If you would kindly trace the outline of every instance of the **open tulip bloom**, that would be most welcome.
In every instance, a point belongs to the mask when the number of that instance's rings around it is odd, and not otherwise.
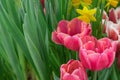
[[[79,60],[68,60],[70,61],[66,64],[62,64],[60,68],[61,76],[60,80],[88,80],[86,72],[83,66]]]
[[[97,39],[96,37],[92,36],[91,31],[92,33],[91,26],[91,25],[86,23],[86,22],[80,20],[76,18],[75,18],[70,21],[64,20],[63,20],[58,23],[57,30],[56,29],[53,33],[52,31],[52,40],[57,44],[63,45],[67,48],[76,51],[78,51],[79,55],[79,58],[81,62],[72,60],[67,63],[62,65],[60,70],[61,72],[61,80],[87,80],[85,79],[84,79],[85,73],[82,72],[85,70],[78,69],[80,66],[80,65],[84,67],[86,69],[88,69],[92,71],[99,71],[104,69],[107,68],[111,67],[115,59],[115,56],[117,43],[116,41],[112,41],[112,40],[106,37],[107,38],[102,38],[98,40]],[[81,77],[81,73],[83,73],[83,77]],[[79,67],[78,66],[77,64],[79,64]],[[77,75],[76,73],[77,71]]]
[[[113,8],[109,10],[109,14],[108,16],[105,12],[104,15],[103,21],[104,21],[106,18],[105,24],[104,22],[102,23],[104,23],[104,28],[106,33],[109,38],[115,41],[117,41],[117,47],[116,56],[118,59],[118,60],[117,64],[120,65],[120,7],[119,7],[115,9],[113,9]]]
[[[94,71],[97,70],[101,70],[105,68],[109,68],[112,64],[115,58],[116,46],[116,42],[110,42],[112,41],[108,38],[102,38],[102,39],[95,41],[89,41],[87,42],[80,48],[79,55],[81,61],[85,67],[86,68]]]
[[[84,76],[87,74],[84,72],[80,69],[77,69],[81,66],[78,67],[78,63],[86,69],[93,71],[98,71],[102,70],[106,68],[110,68],[113,63],[115,59],[117,45],[117,41],[112,41],[110,36],[109,38],[105,37],[100,39],[98,39],[90,34],[92,33],[92,29],[91,24],[83,21],[76,18],[75,18],[70,21],[65,20],[61,20],[58,24],[57,29],[53,32],[52,33],[52,40],[57,44],[63,45],[67,48],[71,50],[77,51],[79,55],[79,58],[81,62],[72,60],[67,63],[68,64],[63,64],[60,69],[61,73],[61,80],[85,80],[88,78],[84,79]],[[104,25],[105,29],[104,27],[105,32],[108,32],[108,27],[105,27],[107,26],[105,25],[110,23],[114,23],[109,21],[110,20],[116,20],[112,18],[114,17],[107,18],[109,17],[107,15],[104,11],[103,20],[106,20],[106,23]],[[112,33],[108,35],[115,35],[112,37],[118,38],[117,36]],[[81,73],[83,73],[83,77],[81,77]],[[109,26],[114,27],[113,25],[108,26],[111,27]],[[116,27],[119,28],[119,27],[120,26]],[[112,10],[111,12],[113,12]],[[116,25],[115,23],[114,25]],[[110,32],[112,32],[111,30]],[[117,34],[119,34],[118,32]],[[74,68],[73,66],[74,64]],[[111,16],[111,13],[110,14]]]
[[[72,19],[71,21],[63,20],[58,23],[57,30],[56,29],[53,33],[52,31],[52,39],[56,44],[60,44],[63,45],[69,49],[77,51],[79,51],[79,49],[82,43],[81,41],[81,37],[88,35],[91,35],[91,25],[86,23],[87,22],[84,22],[76,18]]]

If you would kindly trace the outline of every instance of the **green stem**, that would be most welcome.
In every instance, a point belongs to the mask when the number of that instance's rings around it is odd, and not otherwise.
[[[76,59],[79,60],[79,52],[76,52]]]
[[[72,7],[72,3],[71,0],[68,0],[68,4],[67,13],[67,19],[69,20],[70,15]]]
[[[112,77],[114,80],[118,80],[117,73],[115,68],[115,64],[114,63],[112,67],[113,69]]]
[[[101,2],[101,0],[98,0],[97,6],[99,7]]]
[[[97,71],[94,71],[93,76],[93,80],[97,80]]]

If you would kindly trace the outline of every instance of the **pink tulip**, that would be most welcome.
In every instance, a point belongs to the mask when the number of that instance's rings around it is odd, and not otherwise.
[[[101,70],[105,68],[109,68],[112,64],[114,60],[115,56],[116,46],[116,42],[110,42],[112,41],[108,38],[103,38],[99,40],[98,40],[96,44],[96,40],[94,41],[91,40],[85,43],[80,49],[79,56],[81,61],[85,68],[87,68],[91,70]]]
[[[103,12],[102,19],[108,20],[109,19],[107,14],[104,10]]]
[[[120,7],[119,7],[115,9],[111,8],[113,9],[110,9],[109,14],[109,18],[105,11],[104,10],[102,23],[103,24],[106,34],[107,32],[108,37],[109,37],[114,40],[114,39],[117,39],[119,34],[120,34]],[[111,34],[112,36],[110,36]],[[113,35],[112,34],[113,32]],[[114,37],[114,35],[115,35],[115,36]],[[117,38],[115,38],[115,37],[116,37]]]
[[[105,22],[102,22],[106,24],[104,24],[105,30],[105,31],[108,37],[113,40],[116,41],[117,41],[117,51],[116,49],[117,53],[116,51],[116,56],[118,59],[117,58],[118,62],[120,62],[119,58],[118,57],[120,54],[120,7],[119,7],[115,9],[112,8],[109,12],[109,16]],[[103,21],[105,20],[104,18]],[[107,15],[106,14],[106,16],[107,16]],[[109,18],[109,19],[108,20],[108,18]]]
[[[117,45],[116,55],[117,59],[117,64],[119,68],[120,66],[120,58],[119,60],[120,57],[117,56],[120,56],[120,7],[119,7],[115,9],[112,8],[109,12],[109,19],[107,19],[104,25],[105,31],[106,32],[108,37],[113,40],[118,42]],[[107,15],[106,14],[106,16],[107,16]],[[104,21],[104,18],[103,19]]]
[[[63,45],[69,49],[73,50],[78,51],[82,43],[81,41],[81,37],[88,35],[91,35],[91,25],[84,22],[76,18],[72,19],[71,21],[63,20],[58,23],[57,31],[56,29],[53,33],[52,31],[52,38],[53,42],[57,43],[55,44],[59,44]]]
[[[87,75],[83,66],[80,61],[76,60],[71,60],[66,64],[61,65],[60,69],[61,75],[60,73],[61,77],[60,75],[60,80],[88,80]]]
[[[102,19],[105,19],[106,21],[110,21],[114,23],[119,23],[120,19],[120,7],[119,7],[115,9],[113,8],[112,7],[109,11],[109,15],[106,15],[108,14],[104,11],[103,10],[103,15]]]
[[[105,27],[109,27],[110,26],[107,24],[112,23],[109,25],[113,24],[113,25],[116,24],[120,24],[120,7],[119,7],[115,9],[111,8],[113,9],[110,9],[109,13],[109,17],[104,10],[103,15],[102,19],[103,17],[102,22],[102,23],[105,29],[108,29]]]
[[[113,22],[113,23],[117,23],[117,17],[115,13],[115,10],[112,8],[109,12],[109,20]]]

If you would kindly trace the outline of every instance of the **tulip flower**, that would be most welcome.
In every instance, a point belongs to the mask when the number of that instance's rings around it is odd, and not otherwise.
[[[119,58],[120,60],[120,58],[117,57],[120,55],[120,7],[119,7],[115,9],[112,8],[109,12],[109,18],[108,15],[104,15],[108,17],[107,18],[104,25],[105,29],[105,33],[106,32],[108,37],[113,40],[116,41],[117,41],[117,46],[116,57],[118,58],[117,61],[118,59],[117,63],[119,63],[119,66],[120,64],[119,62],[120,62]],[[103,20],[104,20],[104,19],[103,18]]]
[[[56,42],[54,43],[59,44],[63,45],[69,49],[73,50],[78,51],[82,43],[81,38],[82,37],[87,35],[91,35],[91,25],[84,22],[76,18],[72,19],[71,21],[63,20],[58,23],[57,31],[56,29],[53,33],[52,31],[52,38],[53,42]]]
[[[103,14],[103,19],[106,19],[106,22],[110,21],[117,24],[118,23],[120,22],[120,7],[119,7],[115,9],[111,8],[113,9],[110,9],[109,14],[108,16],[104,10]]]
[[[91,40],[87,42],[80,48],[79,55],[81,61],[85,68],[95,71],[93,70],[101,70],[105,68],[109,68],[112,64],[115,58],[116,47],[116,43],[114,40],[114,42],[110,42],[112,41],[108,38],[102,38],[102,39],[95,41],[97,40]]]
[[[60,80],[88,80],[87,75],[83,66],[80,61],[76,60],[71,60],[66,64],[62,64],[60,68],[61,75],[60,73],[61,77],[60,75]]]
[[[108,16],[107,17],[105,22],[103,22],[105,28],[105,32],[106,32],[108,37],[111,39],[119,42],[120,38],[119,34],[120,36],[120,7],[116,8],[114,11],[113,7],[109,12],[109,18],[108,15],[104,15],[104,16]],[[103,18],[103,20],[104,20],[104,19]]]

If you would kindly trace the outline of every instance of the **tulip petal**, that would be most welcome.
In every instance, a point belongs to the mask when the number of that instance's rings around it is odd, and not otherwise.
[[[81,48],[79,52],[79,56],[81,61],[85,68],[91,69],[91,65],[88,57],[87,52],[86,50]]]
[[[80,67],[79,62],[78,61],[74,61],[69,64],[71,65],[68,65],[68,69],[67,72],[71,74],[72,72],[73,71],[78,68]]]
[[[88,42],[84,44],[84,47],[88,50],[95,50],[95,43],[91,41],[88,41]]]
[[[61,79],[67,71],[67,66],[69,65],[65,64],[62,64],[60,68],[61,74],[60,72]]]
[[[91,30],[91,25],[84,22],[82,22],[81,25],[81,33],[84,33],[86,35],[91,35],[92,29]]]
[[[115,12],[113,8],[112,8],[109,13],[109,20],[115,23],[117,23]]]
[[[61,42],[61,44],[65,45],[64,44],[64,40],[66,37],[70,37],[68,34],[60,33],[59,32],[57,36],[58,38]]]
[[[82,75],[84,74],[82,73],[85,73],[84,69],[81,68],[77,68],[79,69],[74,70],[72,74],[73,75],[78,75],[80,80],[87,80],[87,74]]]
[[[60,32],[68,34],[66,33],[68,33],[68,29],[67,24],[68,26],[68,21],[64,20],[61,20],[58,24],[57,31]]]
[[[114,29],[110,29],[109,27],[108,33],[108,37],[113,40],[118,40],[118,36]]]
[[[116,44],[117,46],[116,42],[112,42],[112,47],[106,50],[104,53],[106,53],[108,57],[108,62],[109,60],[107,67],[108,69],[113,63],[115,58],[116,46],[117,48]]]
[[[107,20],[108,18],[108,16],[106,12],[104,10],[103,13],[102,19],[103,19]]]
[[[80,80],[78,76],[76,75],[66,74],[63,76],[63,80]]]
[[[104,53],[103,53],[99,56],[96,66],[97,64],[96,69],[97,70],[101,70],[106,67],[109,62],[108,59],[107,55]]]
[[[96,45],[97,39],[95,37],[91,36],[83,36],[81,39],[83,44],[88,43],[86,42],[91,41],[95,43]]]
[[[120,19],[120,7],[117,7],[115,11],[117,16],[117,19]]]
[[[72,50],[79,51],[80,45],[81,47],[81,42],[80,38],[76,36],[72,36],[72,38],[70,35],[68,38],[67,36],[64,40],[64,44],[67,48]]]
[[[112,50],[107,50],[106,52],[108,57],[108,61],[109,61],[106,67],[107,68],[108,68],[113,64],[115,57],[115,52],[111,49]]]
[[[81,33],[81,28],[82,26],[81,25],[82,21],[78,20],[80,19],[74,18],[73,21],[72,19],[68,25],[69,31],[68,29],[68,34],[70,34],[72,36],[76,34]]]
[[[98,52],[101,53],[106,49],[110,47],[111,47],[111,42],[109,38],[101,38],[103,39],[99,39],[97,44]]]
[[[92,66],[91,65],[91,70],[96,70],[97,64],[96,64],[98,61],[100,54],[98,53],[93,52],[88,55],[90,62]]]
[[[58,33],[55,31],[53,32],[52,33],[52,41],[56,43],[57,44],[62,44],[58,37],[57,38]]]

